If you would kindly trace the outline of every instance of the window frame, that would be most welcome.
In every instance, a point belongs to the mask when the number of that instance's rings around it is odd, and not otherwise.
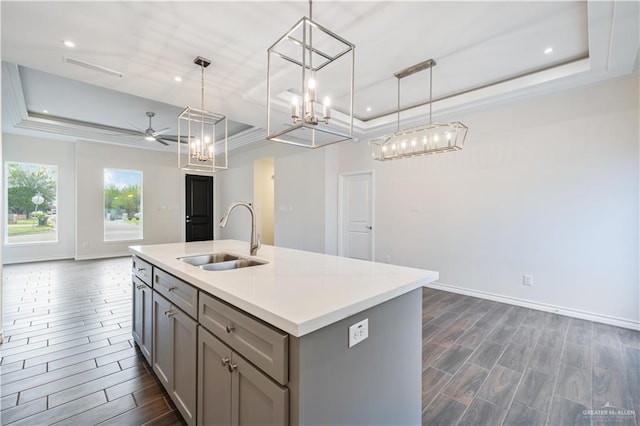
[[[104,167],[103,170],[102,197],[103,204],[102,205],[102,221],[103,223],[102,242],[107,243],[134,242],[144,240],[144,221],[143,202],[144,198],[143,195],[144,189],[143,180],[143,171],[141,170],[128,169],[118,168]],[[114,172],[125,172],[129,173],[134,172],[139,175],[140,209],[139,238],[107,239],[106,226],[107,221],[106,218],[106,182],[105,178],[107,171]]]
[[[4,233],[3,244],[8,247],[30,246],[37,245],[54,245],[59,243],[59,226],[60,222],[59,217],[59,185],[60,183],[59,168],[58,164],[48,164],[37,162],[6,160],[3,165],[4,167],[4,193],[3,197],[4,201]],[[9,215],[12,213],[9,213],[9,166],[10,164],[29,165],[37,166],[38,168],[42,167],[53,168],[55,172],[55,190],[56,220],[54,229],[55,233],[55,239],[43,241],[25,241],[13,242],[9,241]]]

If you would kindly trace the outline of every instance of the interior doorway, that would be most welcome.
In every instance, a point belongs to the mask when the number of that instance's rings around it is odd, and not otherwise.
[[[262,158],[254,161],[254,197],[253,195],[254,202],[253,206],[256,217],[256,222],[257,232],[260,234],[262,243],[272,245],[274,244],[274,217],[275,171],[273,158]]]
[[[185,205],[185,242],[213,240],[213,233],[214,229],[213,222],[214,218],[213,205],[213,176],[190,175],[188,173],[185,177],[186,186],[185,189],[186,198]]]
[[[373,172],[364,172],[343,174],[339,175],[338,224],[338,255],[346,257],[367,260],[374,260],[374,179]]]

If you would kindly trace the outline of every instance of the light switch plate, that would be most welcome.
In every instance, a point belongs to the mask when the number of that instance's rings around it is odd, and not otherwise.
[[[350,326],[349,329],[349,343],[348,347],[350,348],[364,340],[368,337],[368,318]]]

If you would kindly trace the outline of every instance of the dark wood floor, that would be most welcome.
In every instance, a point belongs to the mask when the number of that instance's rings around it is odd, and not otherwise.
[[[460,295],[425,288],[423,302],[423,425],[558,425],[581,424],[593,425],[636,424],[635,412],[640,413],[640,333]],[[70,424],[159,425],[185,424],[131,340],[131,300],[130,257],[83,262],[61,261],[5,266],[3,291],[5,344],[1,345],[0,380],[0,424]],[[593,415],[589,412],[610,405],[624,410],[605,409]]]
[[[640,333],[629,330],[499,303],[425,288],[423,296],[423,424],[428,425],[617,425],[637,425],[635,413],[640,413]]]
[[[131,259],[127,258],[91,261],[58,261],[5,266],[3,270],[4,333],[5,341],[0,347],[2,358],[0,365],[1,379],[0,424],[31,425],[56,424],[75,425],[107,424],[120,425],[160,425],[183,424],[182,419],[138,350],[134,348],[131,339]]]

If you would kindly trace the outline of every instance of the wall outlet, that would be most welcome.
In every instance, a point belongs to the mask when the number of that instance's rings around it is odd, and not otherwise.
[[[533,276],[529,274],[524,274],[522,284],[528,286],[532,286],[533,282]]]
[[[368,318],[367,318],[349,327],[349,343],[348,347],[350,348],[364,340],[368,337]]]

